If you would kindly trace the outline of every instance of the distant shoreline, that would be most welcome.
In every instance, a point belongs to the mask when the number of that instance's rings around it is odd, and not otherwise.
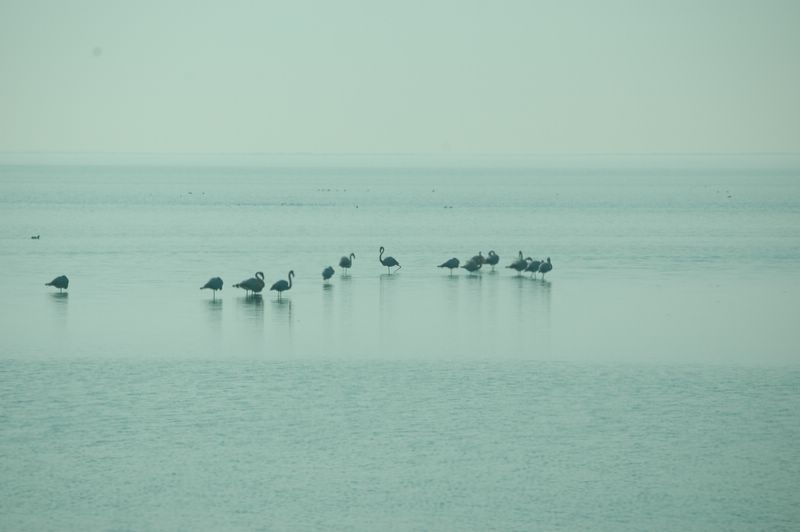
[[[800,153],[586,153],[564,154],[479,154],[389,153],[385,154],[289,153],[217,153],[97,153],[75,152],[0,152],[0,166],[34,165],[49,166],[182,166],[265,167],[276,166],[299,167],[362,167],[411,166],[452,167],[465,166],[486,167],[577,168],[587,166],[623,169],[647,165],[713,168],[724,162],[725,168],[736,167],[762,168],[766,164],[771,168],[797,168],[800,164]]]

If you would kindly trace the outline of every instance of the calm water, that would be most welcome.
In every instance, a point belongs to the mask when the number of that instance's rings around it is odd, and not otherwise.
[[[4,303],[0,329],[0,528],[9,530],[494,529],[796,529],[800,524],[800,329],[796,326],[800,296],[800,158],[508,158],[283,158],[230,161],[6,161],[0,167],[0,289]],[[264,270],[268,286],[294,269],[295,285],[280,302],[272,292],[250,299],[231,285]],[[501,256],[500,267],[475,276],[434,267],[450,257],[466,258],[493,248]],[[505,267],[518,252],[553,259],[554,269],[545,280],[516,275]],[[377,261],[381,245],[404,266],[391,276]],[[216,274],[226,281],[216,300],[199,286]],[[71,277],[66,295],[42,285],[60,273]],[[349,277],[338,270],[338,258],[353,251],[357,255]],[[319,274],[330,263],[338,272],[326,285]]]

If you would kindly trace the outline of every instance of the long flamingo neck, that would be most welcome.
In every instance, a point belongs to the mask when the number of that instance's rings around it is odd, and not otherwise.
[[[294,272],[292,271],[290,271],[288,276],[289,282],[289,288],[293,287],[292,286],[292,281],[294,274]]]

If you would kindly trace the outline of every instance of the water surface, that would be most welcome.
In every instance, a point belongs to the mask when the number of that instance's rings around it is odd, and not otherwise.
[[[202,529],[607,529],[795,529],[798,525],[800,376],[797,356],[800,243],[800,162],[792,158],[341,158],[288,157],[215,161],[6,161],[0,168],[0,289],[4,303],[0,328],[0,528],[17,530]],[[274,292],[250,298],[231,285],[264,270],[268,286],[295,270],[295,285],[279,301]],[[453,255],[463,260],[491,248],[501,255],[500,268],[474,275],[435,268]],[[519,276],[505,267],[520,252],[538,258],[551,257],[555,268],[544,279]],[[380,245],[403,265],[391,275],[377,262]],[[216,297],[198,288],[218,274],[226,285]],[[42,284],[63,273],[71,278],[64,294]],[[338,258],[353,251],[357,256],[349,276],[338,269]],[[320,271],[331,264],[338,272],[325,284]]]

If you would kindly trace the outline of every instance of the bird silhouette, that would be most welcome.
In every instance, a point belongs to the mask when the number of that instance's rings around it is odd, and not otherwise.
[[[474,257],[467,262],[461,267],[471,273],[475,273],[477,271],[481,268],[483,263],[477,260],[473,260]]]
[[[531,272],[531,276],[534,277],[535,275],[539,270],[540,265],[544,262],[541,260],[531,260],[528,264],[525,270],[527,272]]]
[[[492,267],[492,271],[494,271],[495,267],[499,262],[499,255],[496,254],[495,251],[491,250],[488,253],[488,257],[486,258],[485,263],[490,265]]]
[[[482,252],[479,252],[479,254],[471,258],[470,261],[482,265],[484,264],[486,259],[483,257]]]
[[[538,270],[542,275],[542,279],[544,279],[544,274],[552,270],[553,268],[550,257],[547,257],[546,262],[544,262],[539,266],[539,270]]]
[[[323,280],[327,281],[328,280],[333,276],[335,272],[332,266],[328,266],[323,270],[322,274]]]
[[[352,262],[355,258],[355,255],[356,254],[352,253],[348,256],[342,256],[339,262],[339,266],[345,270],[345,274],[346,274],[348,269],[352,267]]]
[[[450,275],[452,275],[453,269],[459,268],[460,262],[458,258],[451,258],[438,266],[438,268],[448,268],[450,271]]]
[[[55,278],[50,282],[45,284],[45,286],[52,286],[59,289],[60,292],[68,288],[69,280],[66,275],[62,275]]]
[[[233,287],[245,289],[247,296],[251,291],[253,294],[261,292],[265,285],[263,272],[255,272],[255,276],[241,282],[233,285]]]
[[[527,259],[523,259],[523,255],[522,251],[519,251],[519,258],[511,264],[505,267],[510,268],[516,270],[519,274],[527,268],[528,264]]]
[[[391,267],[396,266],[399,271],[401,267],[397,260],[393,256],[388,256],[384,259],[382,256],[384,252],[384,248],[382,245],[380,248],[379,260],[382,265],[386,266],[389,274],[391,274]]]
[[[270,291],[278,291],[278,297],[280,300],[283,291],[291,289],[292,285],[292,279],[295,274],[294,274],[293,270],[288,273],[288,282],[285,280],[280,280],[276,282],[271,286]]]
[[[223,280],[219,277],[212,277],[204,286],[199,289],[212,289],[213,299],[215,299],[215,294],[217,290],[221,290],[223,286]]]

